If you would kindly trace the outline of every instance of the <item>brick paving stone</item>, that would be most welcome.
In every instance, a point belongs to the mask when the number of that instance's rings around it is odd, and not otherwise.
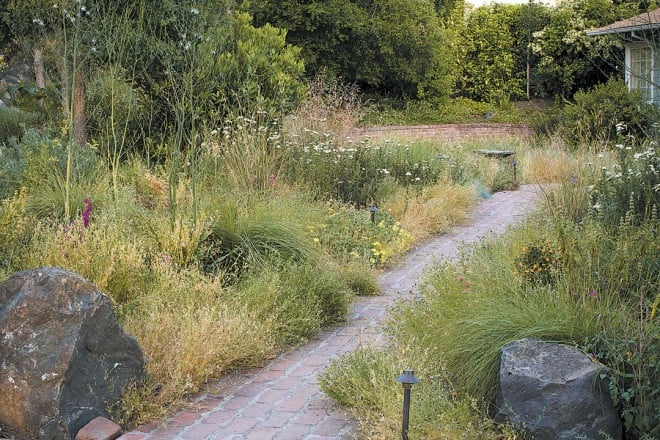
[[[319,348],[314,354],[314,356],[324,359],[324,362],[328,362],[337,354],[339,347],[344,344],[328,344],[323,347]],[[348,341],[344,341],[344,343],[346,342]]]
[[[149,434],[149,438],[161,440],[174,440],[177,436],[180,431],[180,427],[174,427],[170,428],[160,428],[153,432]]]
[[[312,433],[323,436],[330,437],[337,435],[347,424],[347,420],[343,419],[332,418],[328,418],[321,421],[312,429]]]
[[[121,427],[114,422],[104,417],[99,416],[93,419],[81,429],[78,432],[75,437],[75,440],[114,440],[119,437],[122,431]]]
[[[234,394],[234,395],[238,396],[253,397],[271,387],[269,382],[260,382],[258,383],[250,383],[237,389]]]
[[[225,429],[226,432],[232,434],[245,434],[253,427],[257,424],[258,419],[253,417],[240,417],[232,421]]]
[[[305,436],[310,433],[310,426],[304,425],[299,425],[293,424],[283,428],[282,432],[278,434],[275,438],[277,440],[300,440]]]
[[[272,386],[272,390],[286,390],[288,395],[288,391],[293,389],[302,383],[304,379],[299,377],[284,377],[284,378],[276,382]]]
[[[309,398],[314,396],[320,393],[319,391],[315,391],[311,393],[307,391],[297,391],[288,396],[289,397],[285,400],[275,405],[278,411],[299,411],[304,408],[307,403]]]
[[[296,412],[289,412],[274,410],[271,414],[266,420],[261,423],[261,426],[268,427],[275,427],[279,428],[287,424],[296,416]]]
[[[200,423],[192,426],[182,433],[180,436],[182,439],[191,440],[199,440],[204,439],[213,434],[219,430],[217,426],[209,424]]]
[[[119,437],[120,440],[143,440],[147,437],[146,434],[137,432],[128,432],[130,433],[126,433]]]
[[[308,357],[305,363],[308,366],[323,366],[327,364],[330,360],[328,356],[328,353],[323,351],[319,352],[317,351],[312,355]]]
[[[218,407],[222,403],[223,399],[207,396],[195,402],[191,406],[191,410],[205,413],[209,411]]]
[[[320,370],[319,365],[308,365],[304,364],[306,365],[301,365],[296,367],[290,371],[289,371],[288,375],[291,377],[307,377],[311,375]]]
[[[140,426],[136,428],[136,431],[143,433],[148,433],[155,430],[156,429],[160,426],[160,422],[151,422]]]
[[[260,402],[273,404],[280,401],[285,398],[289,395],[290,391],[289,389],[271,389],[266,391],[259,396],[257,401]]]
[[[225,424],[231,420],[235,415],[234,411],[230,411],[223,409],[218,409],[211,412],[204,418],[199,422],[207,424],[212,424],[217,426],[221,426]]]
[[[273,409],[273,405],[269,403],[256,402],[251,404],[244,409],[242,413],[243,416],[254,417],[260,417],[268,415]]]
[[[330,398],[321,392],[316,396],[314,398],[310,398],[305,410],[323,410],[329,413],[329,417],[332,414],[339,412],[333,410],[341,408],[333,402]]]
[[[170,426],[176,427],[179,426],[186,426],[191,424],[201,418],[202,414],[196,411],[191,411],[189,410],[178,413],[170,423]]]
[[[282,376],[282,370],[276,370],[268,369],[256,375],[252,380],[255,383],[272,382]]]
[[[281,358],[281,359],[270,367],[272,371],[286,371],[300,363],[300,360],[294,360],[287,358]]]
[[[325,410],[315,409],[304,409],[295,421],[295,423],[299,424],[308,425],[318,425],[326,416]]]
[[[227,401],[222,407],[226,410],[239,410],[244,408],[252,401],[254,397],[250,396],[243,396],[237,395]]]
[[[280,432],[280,428],[270,427],[265,428],[260,428],[252,430],[245,436],[245,440],[263,440],[272,439]]]

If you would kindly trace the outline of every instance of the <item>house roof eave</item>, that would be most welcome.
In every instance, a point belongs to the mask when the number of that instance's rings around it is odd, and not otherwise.
[[[613,34],[629,33],[637,31],[646,31],[660,29],[660,7],[653,10],[627,19],[618,21],[602,27],[586,31],[586,35],[591,36],[595,36]]]
[[[617,34],[633,32],[638,31],[643,31],[660,29],[660,24],[647,24],[645,25],[631,26],[613,29],[606,29],[602,28],[585,32],[589,36],[595,36],[613,34]]]

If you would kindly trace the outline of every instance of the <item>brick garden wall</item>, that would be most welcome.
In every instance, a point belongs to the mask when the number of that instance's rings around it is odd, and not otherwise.
[[[398,140],[415,139],[432,140],[449,142],[462,140],[492,138],[499,139],[509,137],[525,138],[533,135],[533,130],[529,125],[523,124],[489,123],[472,123],[468,124],[450,124],[407,126],[392,126],[370,127],[358,129],[352,134],[353,138],[361,139],[365,137],[376,139],[394,139]]]

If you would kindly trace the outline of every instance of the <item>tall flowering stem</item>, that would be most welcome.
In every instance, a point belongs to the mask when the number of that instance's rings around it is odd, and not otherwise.
[[[84,227],[87,228],[90,226],[90,218],[91,212],[93,208],[92,204],[88,198],[84,198],[85,208],[82,214],[82,218]]]

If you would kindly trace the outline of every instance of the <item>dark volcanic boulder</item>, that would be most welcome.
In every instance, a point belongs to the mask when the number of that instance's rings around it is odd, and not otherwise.
[[[575,347],[532,339],[523,339],[506,345],[501,349],[500,384],[497,399],[498,412],[495,418],[499,421],[507,421],[530,434],[533,440],[573,440],[577,438],[596,439],[621,439],[622,431],[620,420],[617,413],[613,408],[607,382],[600,374],[608,371],[603,365],[594,361]]]
[[[145,363],[144,356],[135,339],[125,334],[117,321],[108,298],[84,278],[64,270],[53,268],[42,268],[14,274],[0,285],[0,422],[29,436],[40,439],[73,439],[79,429],[98,416],[108,416],[107,407],[121,397],[127,386],[143,379]]]

